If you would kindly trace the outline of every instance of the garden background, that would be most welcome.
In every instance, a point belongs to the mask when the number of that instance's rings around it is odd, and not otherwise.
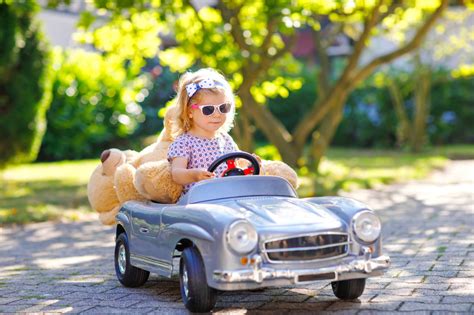
[[[451,159],[474,158],[474,33],[474,10],[467,1],[179,1],[104,0],[84,1],[53,0],[47,1],[0,1],[0,165],[1,169],[0,224],[62,219],[76,219],[91,213],[86,194],[86,185],[102,151],[111,147],[140,150],[155,140],[163,126],[161,118],[175,95],[174,84],[181,73],[203,67],[216,67],[229,79],[236,93],[238,114],[232,135],[242,149],[255,152],[266,159],[283,160],[297,171],[301,181],[299,196],[337,194],[340,189],[370,188],[381,184],[424,177],[434,168],[442,167]],[[74,24],[74,32],[63,45],[56,45],[53,35]]]

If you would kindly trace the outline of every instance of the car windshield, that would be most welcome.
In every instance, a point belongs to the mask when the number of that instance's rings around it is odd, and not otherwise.
[[[206,180],[198,183],[192,187],[188,193],[181,198],[178,204],[184,204],[197,203],[220,199],[235,198],[258,196],[267,196],[298,197],[292,186],[283,178],[275,176],[260,176],[235,176]]]

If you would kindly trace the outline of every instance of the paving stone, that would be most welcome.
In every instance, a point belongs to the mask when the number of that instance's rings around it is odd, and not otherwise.
[[[219,300],[216,304],[216,309],[222,308],[227,309],[225,308],[230,308],[247,309],[251,310],[259,308],[264,305],[265,302],[219,302]]]
[[[276,310],[280,311],[281,310],[292,310],[290,311],[297,310],[310,312],[309,311],[315,312],[316,311],[324,310],[329,306],[335,303],[334,302],[330,302],[308,303],[303,303],[299,304],[284,302],[272,302],[270,303],[264,304],[263,306],[259,307],[259,310],[267,310],[269,309],[274,311]]]
[[[416,289],[399,289],[397,288],[393,289],[389,289],[385,288],[387,289],[373,290],[370,293],[374,295],[375,294],[382,294],[400,296],[410,296],[414,293],[412,292]]]
[[[157,308],[148,313],[146,314],[170,315],[188,315],[189,313],[187,310],[183,309],[164,308]]]
[[[390,311],[372,310],[362,310],[356,314],[359,315],[373,315],[371,314],[378,315],[391,315],[395,314],[400,315],[406,314],[413,315],[431,315],[431,311],[418,311],[412,312],[414,311],[409,312],[395,311]]]
[[[95,300],[83,299],[76,302],[75,301],[74,305],[81,306],[89,306],[91,305],[105,307],[110,307],[123,308],[134,307],[141,303],[142,303],[142,301],[136,300],[126,300],[122,299],[114,300]]]
[[[442,297],[440,296],[432,296],[434,295],[426,296],[414,295],[407,297],[398,296],[390,295],[384,295],[380,294],[370,300],[370,302],[384,303],[387,302],[406,302],[410,301],[414,302],[431,303],[438,303],[440,302]]]
[[[455,311],[457,312],[443,311],[431,311],[431,315],[444,315],[448,314],[465,315],[472,315],[473,313],[471,308],[471,310],[467,312]]]
[[[57,314],[62,313],[75,314],[84,312],[89,310],[93,307],[89,306],[69,306],[53,305],[49,305],[47,306],[46,306],[40,310],[40,314]]]
[[[0,305],[3,305],[8,304],[12,302],[17,301],[20,299],[18,298],[0,298]]]
[[[434,310],[441,311],[458,312],[469,311],[471,304],[464,303],[464,304],[458,303],[460,304],[440,304],[424,303],[410,302],[406,302],[401,306],[400,310],[403,311],[421,311]]]
[[[474,276],[474,270],[470,269],[472,270],[460,270],[457,275],[458,277],[473,278]]]
[[[250,296],[248,295],[230,295],[226,293],[218,296],[218,301],[227,302],[238,302],[242,301],[248,297]],[[264,295],[261,296],[267,297],[273,298],[272,296]],[[261,295],[251,295],[254,296],[259,296]]]
[[[35,306],[33,305],[28,305],[25,304],[21,305],[0,305],[0,313],[16,313],[25,312],[25,310],[29,308]]]
[[[157,301],[142,301],[133,305],[133,307],[138,309],[145,308],[157,308],[161,307],[170,308],[177,308],[179,309],[184,308],[184,304],[180,301],[181,302],[170,302],[155,300]]]
[[[75,299],[81,298],[85,299],[98,300],[117,300],[127,295],[125,294],[105,294],[107,293],[95,294],[91,295],[91,294],[84,292],[76,292],[65,295],[64,298]]]
[[[295,294],[291,295],[273,296],[273,302],[288,302],[299,303],[304,301],[310,298],[309,296],[305,295],[299,295]]]
[[[468,295],[462,296],[444,296],[442,299],[442,303],[469,303],[474,304],[474,295],[472,294]]]
[[[274,296],[268,295],[264,295],[258,294],[260,295],[251,295],[245,296],[239,301],[248,302],[269,302],[275,300],[276,302],[283,301],[279,298],[275,298]],[[219,300],[221,300],[220,297]]]
[[[350,310],[360,309],[359,310],[363,309],[380,310],[391,311],[395,311],[403,302],[395,302],[381,303],[369,302],[363,303],[343,301],[332,304],[325,310],[329,311]]]
[[[81,314],[127,314],[134,313],[134,310],[117,308],[109,307],[102,307],[98,306],[86,310],[86,311],[81,312]],[[149,308],[147,309],[142,309],[141,308],[140,313],[144,314],[152,312],[155,309]]]

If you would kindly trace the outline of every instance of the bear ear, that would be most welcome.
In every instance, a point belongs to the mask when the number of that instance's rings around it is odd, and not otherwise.
[[[109,150],[104,150],[101,154],[100,159],[103,164],[109,157],[111,153],[111,151]]]

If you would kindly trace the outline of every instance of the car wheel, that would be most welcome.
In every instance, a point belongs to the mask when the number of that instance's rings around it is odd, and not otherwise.
[[[127,287],[138,287],[144,284],[147,280],[149,276],[149,272],[139,268],[135,267],[130,264],[130,255],[128,239],[127,235],[123,233],[118,236],[116,240],[115,253],[115,269],[117,277],[121,284]]]
[[[199,252],[195,247],[189,247],[184,249],[180,261],[180,289],[183,302],[188,310],[192,312],[209,312],[215,305],[217,298],[217,291],[207,285],[206,275],[203,261]]]
[[[333,292],[337,298],[344,300],[350,300],[358,298],[362,295],[365,288],[366,281],[365,277],[361,279],[355,279],[339,281],[335,281],[331,283]]]

